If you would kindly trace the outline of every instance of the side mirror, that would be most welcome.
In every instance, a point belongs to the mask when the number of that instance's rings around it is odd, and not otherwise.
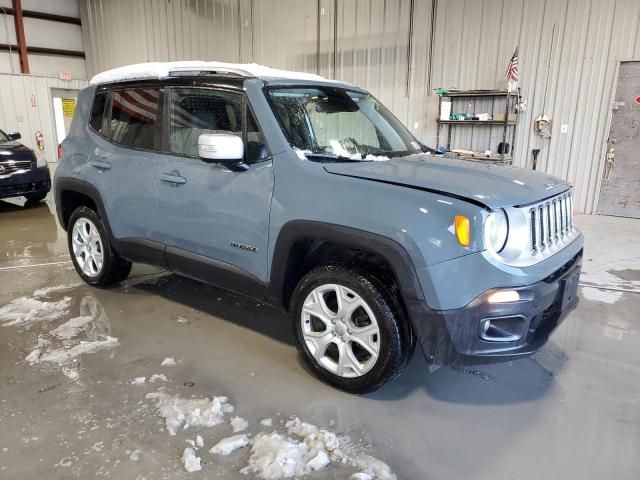
[[[7,134],[7,135],[10,140],[17,140],[21,139],[21,134],[18,132],[11,132]]]
[[[238,170],[247,170],[248,166],[244,161],[244,143],[241,137],[231,134],[215,133],[217,134],[201,134],[198,139],[198,153],[200,158],[204,161],[210,163],[219,163],[224,165],[231,169]]]

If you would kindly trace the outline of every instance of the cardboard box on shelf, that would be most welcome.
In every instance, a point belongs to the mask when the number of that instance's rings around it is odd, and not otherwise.
[[[494,113],[493,118],[493,120],[498,121],[504,121],[505,119],[505,113]],[[508,116],[508,121],[516,121],[517,119],[517,113],[509,113]]]

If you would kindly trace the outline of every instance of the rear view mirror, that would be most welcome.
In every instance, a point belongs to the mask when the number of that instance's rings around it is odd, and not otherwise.
[[[248,166],[244,162],[244,143],[241,137],[233,134],[215,133],[217,134],[201,134],[198,139],[198,153],[200,158],[204,161],[210,163],[219,163],[233,169],[247,170]]]
[[[7,135],[10,140],[17,140],[21,139],[21,134],[18,132],[11,132],[7,134]]]

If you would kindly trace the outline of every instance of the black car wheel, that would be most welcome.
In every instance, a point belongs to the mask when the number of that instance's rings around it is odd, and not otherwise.
[[[377,389],[400,374],[411,351],[410,331],[407,327],[398,303],[389,291],[372,275],[356,268],[337,265],[317,267],[302,278],[294,291],[291,302],[291,311],[297,345],[305,361],[314,373],[329,384],[351,393],[366,393]]]
[[[94,211],[87,207],[82,206],[75,209],[70,218],[68,228],[68,246],[75,269],[87,284],[98,286],[107,286],[121,281],[128,277],[132,263],[117,255],[110,246],[102,221]]]

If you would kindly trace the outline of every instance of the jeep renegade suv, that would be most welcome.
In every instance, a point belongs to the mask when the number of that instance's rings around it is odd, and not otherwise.
[[[90,285],[103,286],[126,279],[133,261],[147,263],[282,307],[290,313],[299,350],[311,369],[322,379],[348,392],[371,392],[399,374],[418,343],[429,363],[442,365],[487,363],[522,358],[538,350],[575,304],[584,240],[573,224],[571,187],[566,182],[539,172],[439,156],[423,145],[377,100],[360,88],[315,76],[248,65],[196,62],[133,65],[100,74],[81,92],[71,130],[63,145],[63,158],[56,172],[54,189],[59,221],[68,233],[68,245],[77,273]]]

